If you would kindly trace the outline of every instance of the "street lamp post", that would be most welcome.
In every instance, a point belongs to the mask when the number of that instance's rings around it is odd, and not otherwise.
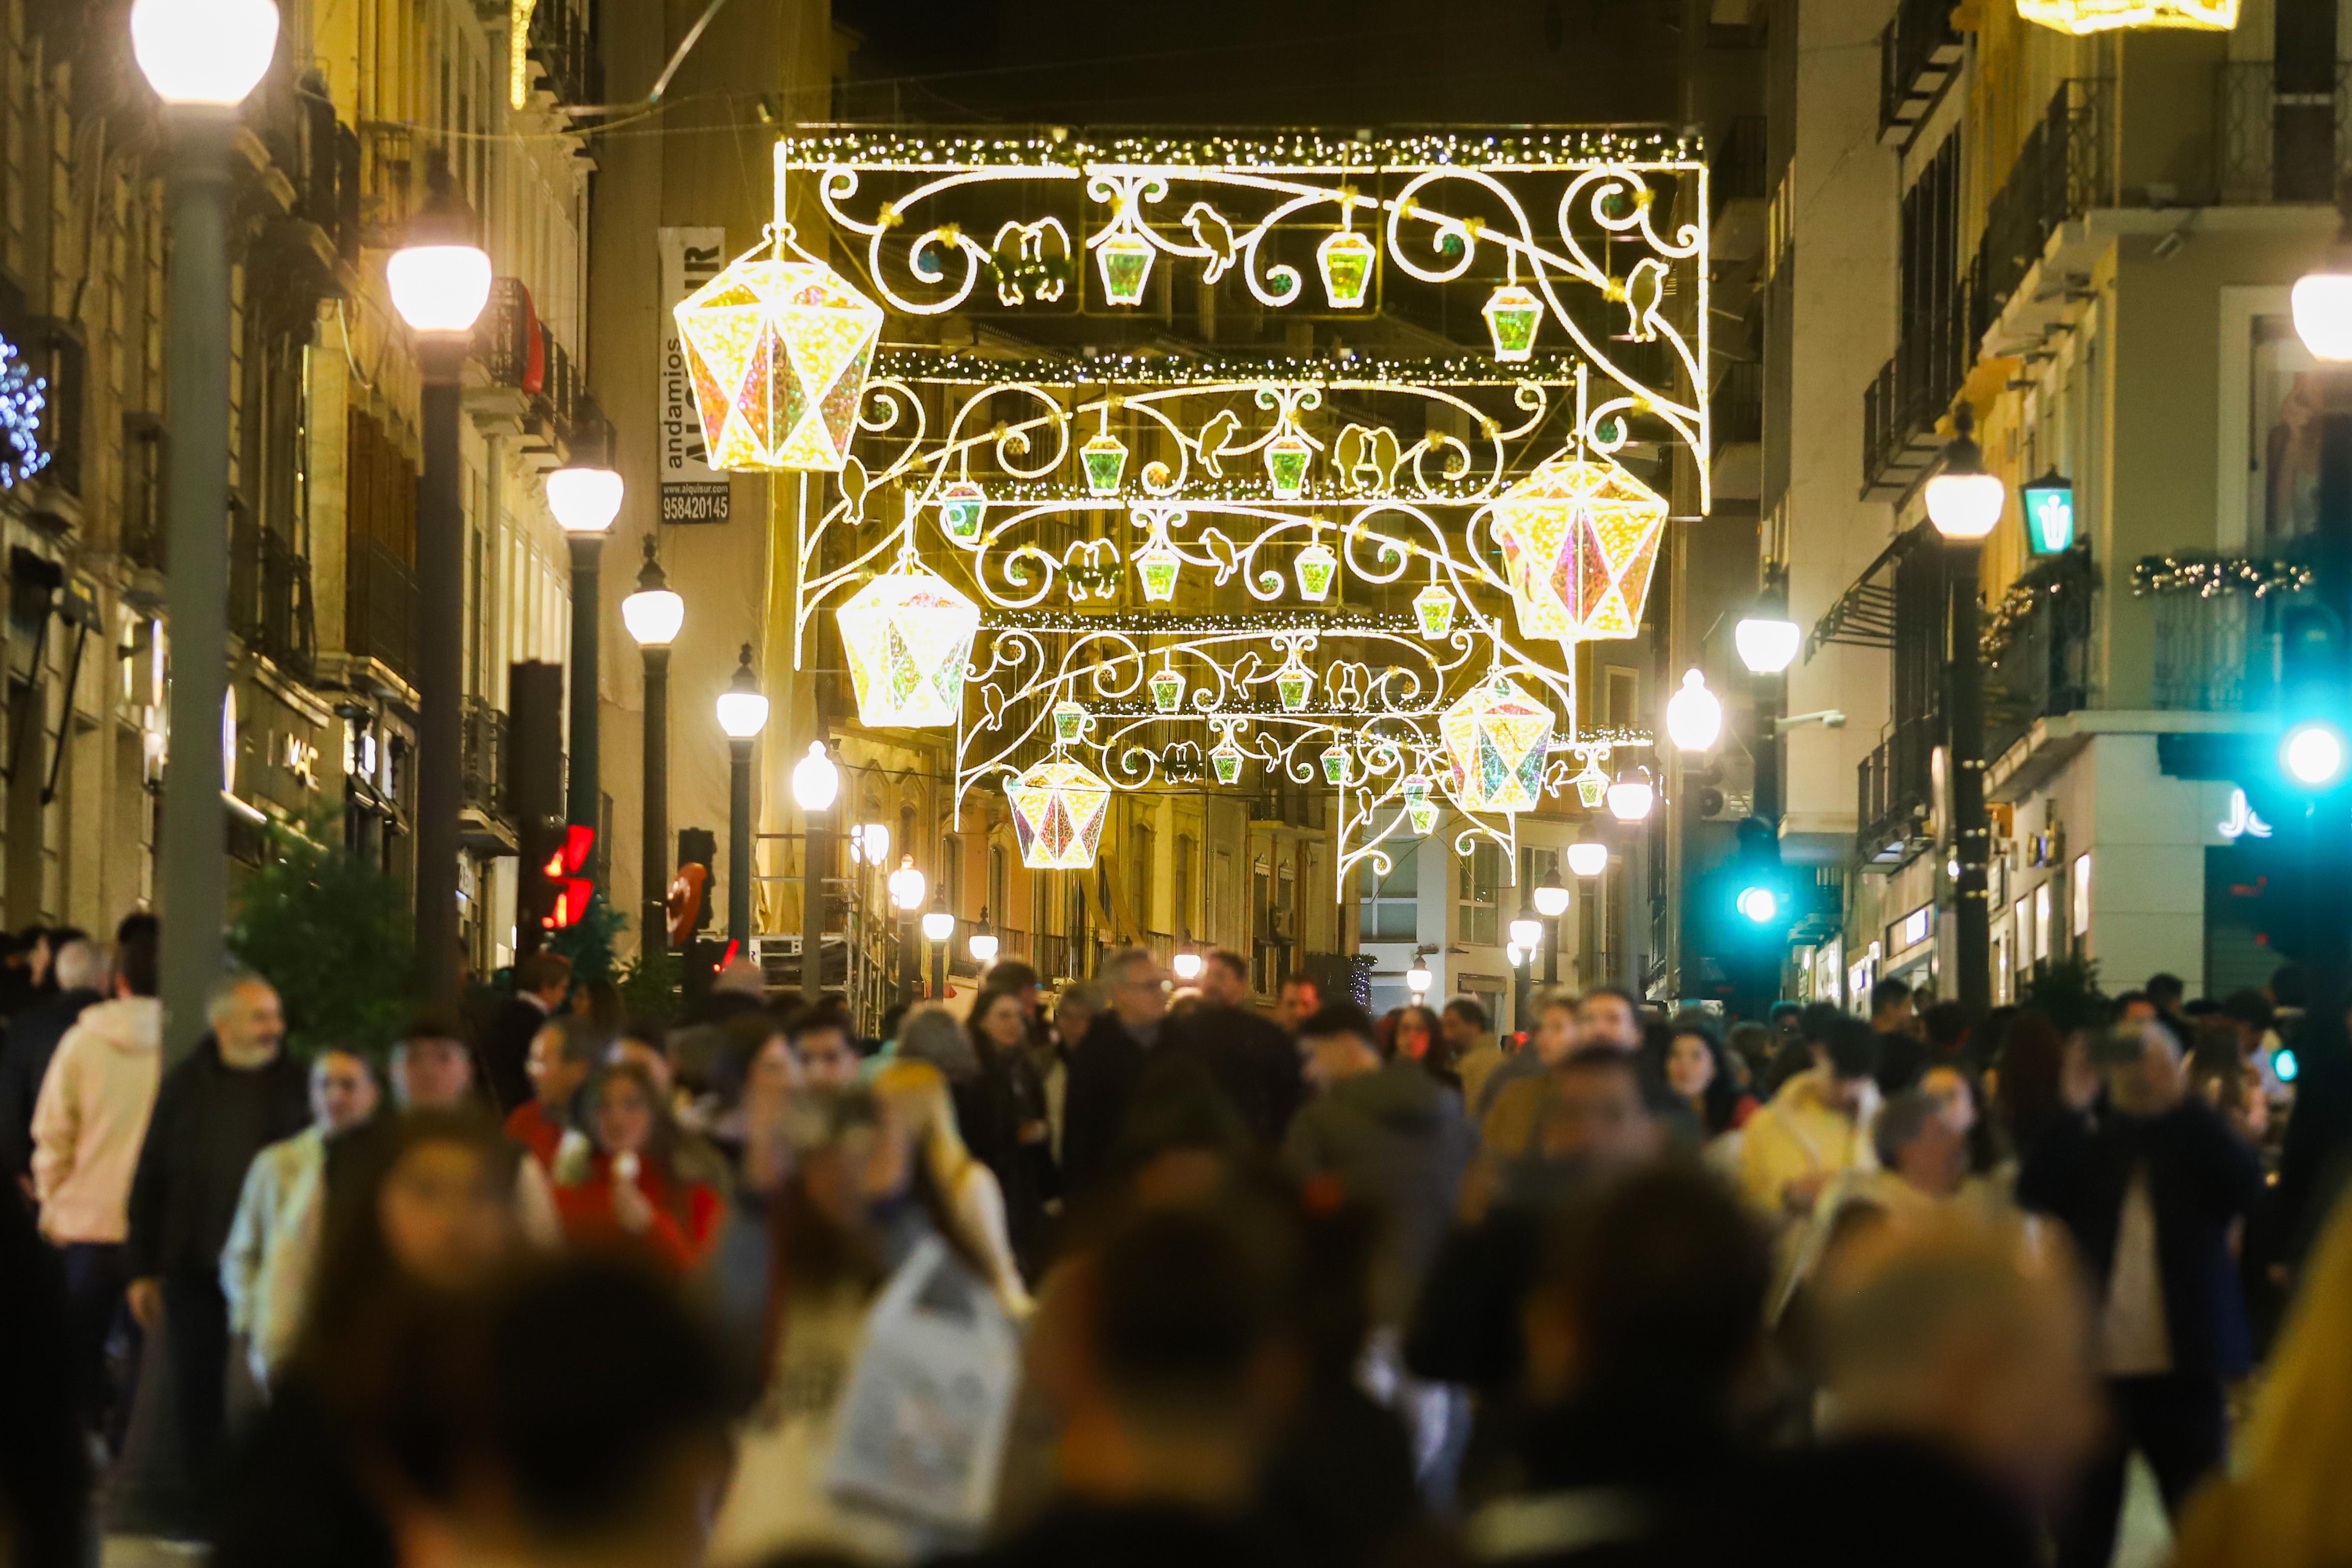
[[[902,852],[898,868],[891,873],[886,884],[898,918],[900,950],[899,977],[900,1002],[912,1005],[919,986],[919,959],[915,942],[916,921],[928,892],[928,878],[915,864],[911,852]]]
[[[1801,631],[1788,615],[1785,568],[1767,566],[1765,585],[1754,607],[1735,627],[1735,645],[1742,662],[1753,678],[1755,740],[1752,814],[1778,830],[1780,789],[1779,727],[1786,692],[1786,672],[1797,653]]]
[[[228,212],[236,109],[274,57],[278,16],[269,1],[137,0],[129,14],[133,49],[142,70],[161,99],[171,149],[168,374],[169,449],[166,603],[170,644],[169,727],[173,740],[165,768],[158,879],[163,924],[161,987],[168,1057],[173,1061],[192,1051],[205,1030],[206,1000],[223,971],[226,852],[221,735],[226,690],[226,517],[231,338]]]
[[[1559,983],[1559,953],[1562,918],[1570,904],[1570,894],[1556,868],[1548,872],[1533,889],[1532,900],[1536,912],[1547,925],[1549,935],[1545,962],[1544,983],[1548,988]]]
[[[1983,792],[1982,668],[1978,603],[1978,550],[2006,508],[2006,486],[1985,468],[1972,434],[1972,413],[1965,402],[1955,413],[1955,435],[1945,450],[1940,469],[1926,485],[1926,505],[1931,520],[1945,541],[1948,593],[1947,662],[1949,773],[1958,873],[1956,886],[1955,935],[1958,998],[1972,1019],[1982,1019],[1990,1007],[1989,876],[1990,835]]]
[[[546,476],[545,490],[550,507],[568,541],[571,570],[571,661],[569,699],[569,768],[567,787],[567,821],[601,831],[599,747],[599,640],[601,615],[600,559],[604,540],[619,509],[625,490],[621,475],[609,469],[585,465],[558,469]]]
[[[752,644],[741,645],[738,669],[717,702],[718,719],[730,744],[729,881],[729,938],[740,956],[750,956],[752,878],[751,773],[753,746],[768,717],[768,700],[760,691],[752,663]]]
[[[1514,970],[1514,1022],[1525,1024],[1529,987],[1532,981],[1534,956],[1544,936],[1548,924],[1531,899],[1510,923],[1508,932],[1514,956],[1511,960]],[[1494,1026],[1499,1030],[1502,1022],[1496,1019]]]
[[[955,915],[947,908],[943,886],[936,895],[931,908],[923,915],[921,925],[924,936],[930,947],[930,998],[935,1001],[943,998],[946,993],[946,968],[949,948],[956,925]]]
[[[793,772],[792,786],[794,799],[803,814],[803,872],[802,935],[803,989],[805,1000],[814,1005],[822,996],[821,948],[824,919],[824,861],[823,814],[833,805],[839,789],[839,770],[827,755],[824,741],[814,740]]]
[[[683,598],[669,589],[656,557],[656,538],[650,531],[644,539],[644,561],[635,591],[623,601],[621,610],[625,626],[639,647],[644,667],[644,696],[641,876],[641,954],[668,947],[667,886],[670,879],[667,792],[668,669],[671,648],[683,624]]]
[[[457,865],[462,762],[463,518],[459,447],[460,379],[471,329],[487,301],[492,279],[489,258],[473,241],[474,221],[454,186],[445,155],[435,152],[427,168],[427,197],[410,224],[408,241],[387,263],[387,283],[395,308],[414,334],[421,377],[420,409],[423,461],[417,493],[416,549],[418,602],[415,930],[420,990],[428,1004],[446,1007],[457,1001]]]

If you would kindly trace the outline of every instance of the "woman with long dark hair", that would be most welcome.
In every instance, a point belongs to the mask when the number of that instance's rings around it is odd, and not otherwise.
[[[1701,1016],[1678,1017],[1664,1032],[1663,1042],[1644,1045],[1645,1074],[1689,1107],[1706,1146],[1738,1131],[1756,1108],[1755,1099],[1739,1092],[1722,1040],[1713,1024]]]
[[[226,1490],[212,1559],[216,1568],[302,1568],[331,1562],[350,1568],[390,1568],[402,1559],[393,1519],[411,1500],[444,1499],[457,1479],[447,1472],[446,1396],[436,1348],[486,1305],[523,1246],[515,1202],[520,1150],[484,1113],[415,1110],[355,1136],[330,1166],[320,1268],[294,1346]]]
[[[645,1069],[625,1061],[604,1067],[582,1090],[572,1119],[590,1139],[591,1150],[584,1168],[555,1190],[556,1206],[567,1237],[577,1245],[612,1247],[644,1252],[674,1276],[683,1276],[700,1261],[716,1231],[721,1209],[719,1195],[709,1183],[686,1177],[678,1168],[679,1132],[657,1084]]]

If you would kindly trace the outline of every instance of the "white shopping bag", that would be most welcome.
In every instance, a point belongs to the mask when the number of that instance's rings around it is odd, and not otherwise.
[[[835,1497],[912,1517],[951,1531],[977,1532],[987,1525],[996,1492],[1019,1376],[1019,1340],[989,1286],[935,1238],[923,1240],[895,1275],[868,1316],[862,1344],[835,1424],[835,1446],[825,1485]]]

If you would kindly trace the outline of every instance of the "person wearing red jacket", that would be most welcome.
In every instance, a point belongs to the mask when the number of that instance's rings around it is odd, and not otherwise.
[[[718,1192],[709,1183],[681,1179],[676,1164],[678,1132],[651,1076],[632,1063],[615,1063],[599,1071],[581,1093],[575,1119],[593,1145],[584,1168],[558,1182],[554,1197],[567,1238],[577,1247],[635,1252],[653,1260],[667,1274],[682,1277],[699,1264],[715,1235],[722,1207]]]
[[[569,1125],[569,1108],[611,1040],[611,1033],[583,1018],[569,1016],[551,1019],[531,1040],[526,1066],[535,1092],[531,1099],[516,1107],[504,1121],[506,1135],[527,1148],[543,1169],[552,1169],[559,1146]]]

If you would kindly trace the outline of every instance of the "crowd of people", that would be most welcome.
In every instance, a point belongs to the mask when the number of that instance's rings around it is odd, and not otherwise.
[[[153,920],[134,915],[105,945],[72,931],[31,933],[0,980],[0,1151],[15,1181],[1,1268],[0,1563],[80,1563],[100,1529],[207,1542],[215,1564],[1045,1564],[1885,1563],[2106,1568],[2135,1453],[2156,1479],[2186,1568],[2321,1568],[2352,1551],[2352,1506],[2328,1472],[2352,1456],[2352,1225],[2334,1201],[2352,1144],[2352,998],[2337,978],[2282,969],[2269,991],[2191,1002],[2168,976],[2114,1001],[2073,992],[1979,1019],[1883,982],[1864,1018],[1819,1003],[1722,1029],[1612,987],[1538,992],[1524,1033],[1499,1039],[1475,998],[1371,1015],[1295,976],[1261,1011],[1245,960],[1220,951],[1181,988],[1139,949],[1050,996],[1023,961],[995,963],[966,1006],[898,1009],[869,1040],[835,998],[773,998],[750,966],[731,967],[687,1026],[643,1027],[546,953],[462,1018],[419,1018],[387,1051],[288,1052],[282,998],[257,975],[222,982],[199,1047],[165,1065]]]

